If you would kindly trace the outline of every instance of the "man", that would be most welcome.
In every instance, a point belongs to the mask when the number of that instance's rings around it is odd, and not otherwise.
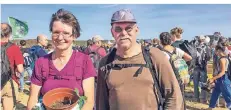
[[[37,45],[35,45],[30,48],[30,52],[33,58],[33,63],[31,67],[34,68],[34,63],[38,58],[43,56],[47,54],[47,50],[46,52],[45,48],[48,44],[48,40],[46,36],[41,34],[37,36]]]
[[[201,97],[199,97],[199,89],[198,87],[200,82],[202,83],[206,83],[207,81],[207,71],[206,69],[207,65],[207,61],[209,61],[211,57],[211,50],[205,43],[205,37],[204,35],[200,35],[199,38],[199,42],[197,46],[196,44],[196,48],[198,53],[197,57],[198,56],[196,60],[196,65],[193,72],[194,91],[194,96],[196,101],[198,102],[207,103],[206,96],[206,92],[205,90],[201,90]]]
[[[20,75],[19,73],[21,73],[24,71],[23,66],[23,57],[19,47],[17,45],[13,44],[10,44],[12,45],[7,48],[6,49],[5,53],[9,61],[10,65],[10,68],[13,70],[9,73],[11,74],[10,78],[1,88],[1,98],[3,109],[4,110],[13,110],[15,106],[16,102],[16,100],[18,93],[18,80],[17,80]],[[10,42],[9,40],[12,33],[12,29],[10,25],[6,23],[1,23],[1,48],[3,48],[7,45],[11,43]],[[5,63],[0,66],[6,65],[6,63]],[[2,55],[4,51],[1,51],[1,53]],[[3,69],[4,68],[1,68],[1,72]],[[3,78],[3,75],[0,77]],[[5,79],[0,79],[3,80]],[[2,72],[1,74],[3,74]],[[16,75],[17,73],[17,77]]]
[[[136,24],[136,20],[130,10],[122,9],[114,13],[111,20],[111,31],[117,45],[117,47],[105,57],[101,60],[98,72],[98,84],[96,98],[96,109],[99,110],[157,110],[161,105],[163,109],[176,110],[181,110],[183,107],[183,100],[179,85],[169,62],[166,56],[159,49],[155,48],[150,48],[150,52],[146,53],[148,51],[147,47],[144,52],[144,47],[140,47],[142,46],[136,42],[139,31],[138,25]],[[162,95],[164,100],[159,100]],[[159,77],[153,78],[158,74]],[[161,90],[163,94],[159,95]],[[146,56],[150,54],[150,57]],[[152,60],[152,65],[150,65],[151,63]],[[153,74],[156,72],[156,75]],[[157,99],[156,94],[158,97]]]
[[[149,39],[145,40],[144,41],[144,46],[150,46],[148,47],[152,46],[152,41]]]

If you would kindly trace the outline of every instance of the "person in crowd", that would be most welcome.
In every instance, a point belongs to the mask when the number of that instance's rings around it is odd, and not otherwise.
[[[161,50],[162,50],[163,47],[161,46],[160,41],[159,39],[155,38],[153,40],[153,47],[155,47]]]
[[[23,92],[24,88],[24,76],[26,72],[28,75],[28,80],[25,82],[30,83],[30,79],[32,75],[32,71],[31,64],[33,59],[32,58],[30,53],[29,52],[29,48],[26,47],[26,42],[25,40],[21,40],[20,43],[20,47],[21,45],[20,49],[23,55],[24,59],[24,63],[23,68],[24,66],[24,72],[22,72],[20,76],[20,81],[19,79],[20,83],[19,92]]]
[[[192,57],[188,54],[179,48],[171,46],[171,37],[170,33],[166,32],[162,32],[159,37],[160,39],[161,44],[163,45],[163,49],[162,49],[165,54],[167,55],[168,59],[170,59],[171,55],[170,57],[169,53],[177,55],[176,56],[176,57],[184,59],[185,61],[189,61],[192,60]],[[184,93],[184,87],[185,85],[183,83],[179,82],[177,82],[182,84],[180,84],[181,90],[181,92]]]
[[[171,30],[170,32],[172,36],[171,38],[172,40],[172,46],[180,48],[179,47],[181,46],[178,46],[182,43],[183,43],[182,35],[183,33],[183,29],[179,27],[176,27],[172,29]]]
[[[127,9],[122,9],[114,13],[111,20],[111,31],[112,35],[115,40],[117,47],[111,52],[101,60],[100,65],[98,71],[98,75],[96,101],[96,110],[155,110],[159,108],[173,110],[180,110],[184,108],[183,100],[179,85],[177,81],[171,66],[165,54],[158,49],[153,47],[147,48],[143,47],[136,42],[139,31],[139,27],[135,18],[131,11]],[[158,73],[159,78],[155,78]],[[145,64],[151,66],[144,66]]]
[[[24,72],[23,63],[24,65],[23,56],[20,50],[19,46],[16,45],[10,42],[10,38],[12,33],[12,29],[10,25],[6,23],[1,23],[1,59],[1,83],[1,99],[3,110],[11,110],[15,109],[17,97],[19,93],[18,92],[18,83],[19,85],[18,78],[20,77],[20,73],[22,73]],[[2,59],[4,54],[7,58]],[[9,68],[2,68],[4,67],[8,67],[9,65]],[[5,61],[8,59],[8,60],[6,63]]]
[[[76,87],[79,91],[80,96],[86,96],[87,98],[81,110],[92,110],[94,105],[94,78],[96,75],[95,69],[89,56],[80,52],[75,51],[72,49],[73,41],[80,36],[80,26],[78,21],[76,17],[72,13],[68,11],[63,9],[59,9],[56,13],[52,14],[50,25],[50,29],[52,40],[53,45],[54,44],[55,48],[53,52],[40,58],[36,61],[35,66],[31,80],[30,94],[29,99],[27,106],[27,110],[31,110],[35,106],[38,101],[41,101],[43,95],[44,95],[50,90],[57,88],[64,87],[73,89],[73,91]],[[40,97],[40,100],[37,99]]]
[[[37,45],[35,45],[31,47],[31,51],[34,51],[37,58],[41,57],[47,54],[46,49],[45,51],[46,46],[47,48],[48,42],[47,36],[41,34],[37,36]]]
[[[215,108],[216,104],[218,99],[221,94],[221,92],[225,100],[227,108],[231,109],[231,86],[230,88],[231,82],[228,77],[228,73],[226,72],[230,71],[230,68],[228,68],[229,63],[227,55],[225,51],[226,51],[227,42],[219,42],[218,40],[218,44],[215,49],[215,53],[218,57],[218,65],[219,65],[217,69],[218,73],[217,74],[212,77],[214,78],[209,79],[209,82],[210,84],[215,83],[215,86],[212,92],[209,105],[210,109]]]
[[[207,92],[206,91],[202,89],[201,92],[201,94],[199,92],[199,84],[202,83],[206,83],[207,81],[207,71],[206,66],[207,68],[207,62],[210,60],[211,56],[211,50],[208,45],[205,44],[205,37],[204,35],[200,35],[199,37],[199,41],[197,46],[196,44],[197,54],[197,58],[195,67],[193,73],[194,92],[194,95],[195,101],[205,103],[205,104],[207,103],[206,94]],[[201,97],[199,96],[201,95]]]
[[[106,50],[102,47],[100,46],[102,46],[102,42],[103,38],[99,35],[96,35],[92,37],[92,41],[93,43],[90,47],[90,44],[87,49],[85,51],[86,54],[90,54],[92,52],[96,52],[98,55],[99,53],[99,55],[101,58],[105,56],[106,56]]]
[[[144,41],[144,46],[150,46],[148,47],[152,46],[152,41],[149,39],[145,40]]]
[[[54,51],[54,46],[52,44],[48,44],[47,47],[48,54]]]

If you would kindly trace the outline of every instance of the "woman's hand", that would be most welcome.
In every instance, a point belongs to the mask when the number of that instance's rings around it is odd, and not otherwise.
[[[210,85],[211,84],[214,83],[215,80],[212,78],[210,79],[209,80]]]

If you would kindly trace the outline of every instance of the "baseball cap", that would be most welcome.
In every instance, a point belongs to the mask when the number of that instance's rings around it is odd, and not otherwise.
[[[121,22],[131,22],[136,23],[136,20],[134,16],[131,11],[132,10],[126,9],[122,9],[120,10],[115,12],[112,17],[111,20],[111,25],[112,23]]]
[[[199,38],[200,39],[205,39],[205,36],[204,35],[200,35]]]
[[[144,40],[145,43],[147,43],[151,44],[152,42],[152,41],[148,39],[149,40]]]
[[[99,41],[104,40],[100,35],[94,35],[96,36],[92,37],[92,41],[95,42]]]

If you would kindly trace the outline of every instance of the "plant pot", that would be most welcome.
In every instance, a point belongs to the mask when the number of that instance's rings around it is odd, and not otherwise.
[[[76,110],[76,107],[78,107],[78,103],[77,102],[79,98],[74,90],[73,90],[69,88],[58,88],[51,90],[46,93],[43,97],[43,104],[45,105],[46,109],[47,110],[71,110],[75,108],[75,110]],[[57,107],[58,104],[56,105],[57,102],[62,102],[60,101],[65,102],[65,106],[63,106]],[[69,104],[66,104],[67,103]]]

